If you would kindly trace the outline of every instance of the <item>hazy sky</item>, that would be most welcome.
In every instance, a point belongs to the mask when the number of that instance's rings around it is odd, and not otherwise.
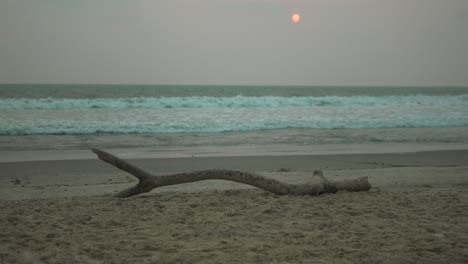
[[[163,84],[244,84],[309,85],[403,85],[468,86],[468,0],[164,0],[0,0],[0,83],[140,83]],[[296,12],[303,18],[299,24],[291,23],[291,15]]]

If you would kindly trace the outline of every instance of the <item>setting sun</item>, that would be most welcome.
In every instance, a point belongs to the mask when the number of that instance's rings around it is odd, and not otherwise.
[[[301,19],[300,15],[296,13],[292,15],[291,19],[293,23],[299,23]]]

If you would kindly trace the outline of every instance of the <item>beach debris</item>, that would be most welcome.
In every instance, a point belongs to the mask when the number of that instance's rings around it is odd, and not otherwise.
[[[364,191],[368,191],[371,187],[367,177],[362,177],[354,179],[349,179],[341,181],[331,181],[325,178],[321,170],[314,171],[313,176],[319,181],[315,183],[299,184],[292,184],[281,182],[277,180],[263,176],[248,172],[230,170],[214,169],[164,175],[154,175],[131,163],[102,150],[95,148],[90,149],[96,154],[99,159],[133,175],[139,180],[136,185],[117,193],[115,196],[121,198],[128,197],[148,192],[156,188],[171,185],[207,180],[224,180],[247,184],[278,195],[317,195],[327,193],[335,193],[342,190],[351,192]]]
[[[20,185],[21,183],[20,179],[17,178],[11,181],[9,182],[11,182],[15,185]]]

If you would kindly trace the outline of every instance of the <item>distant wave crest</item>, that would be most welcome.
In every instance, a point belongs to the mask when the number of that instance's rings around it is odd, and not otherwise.
[[[292,107],[327,106],[377,106],[400,105],[468,105],[468,95],[446,96],[429,96],[425,95],[403,96],[382,96],[378,97],[368,96],[355,96],[343,97],[337,96],[311,97],[287,97],[271,96],[251,97],[239,95],[234,97],[206,97],[202,96],[184,97],[158,97],[108,98],[84,99],[42,98],[38,99],[22,98],[8,98],[0,99],[0,110],[16,110],[63,109],[145,109],[172,108],[255,108]]]

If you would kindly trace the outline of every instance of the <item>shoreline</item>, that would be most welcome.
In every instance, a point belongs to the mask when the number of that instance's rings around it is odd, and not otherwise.
[[[411,152],[336,154],[306,155],[234,156],[168,157],[139,158],[123,156],[116,152],[111,152],[154,174],[165,174],[212,169],[229,169],[253,172],[282,181],[293,183],[303,183],[309,180],[314,170],[319,169],[323,170],[327,178],[336,180],[364,176],[368,176],[373,187],[385,188],[411,186],[468,184],[468,150],[454,150]],[[0,178],[0,200],[36,199],[81,196],[91,196],[111,194],[135,184],[136,178],[96,158],[93,153],[94,158],[86,159],[40,160],[28,161],[1,162],[3,174]],[[160,192],[184,192],[213,191],[251,188],[245,185],[224,181],[211,180],[167,187],[152,191],[149,195]]]
[[[330,145],[364,145],[395,144],[399,145],[408,144],[422,145],[445,144],[461,144],[468,145],[468,127],[446,127],[442,128],[391,128],[369,129],[286,129],[258,131],[210,133],[152,134],[101,134],[79,135],[50,135],[0,136],[1,151],[48,150],[86,150],[93,147],[105,149],[111,147],[115,149],[151,149],[157,152],[163,149],[192,148],[213,148],[222,149],[234,146],[241,147],[283,146],[307,149]]]
[[[362,144],[336,144],[302,145],[280,144],[258,145],[222,146],[196,146],[166,147],[112,148],[102,148],[122,158],[131,159],[144,159],[153,158],[157,159],[166,158],[232,157],[254,156],[303,156],[308,155],[312,156],[352,154],[383,154],[406,153],[431,152],[438,151],[459,151],[468,150],[468,143],[364,143]],[[27,149],[23,150],[0,150],[0,163],[11,162],[66,160],[91,160],[97,157],[88,149],[82,149],[34,150]]]

